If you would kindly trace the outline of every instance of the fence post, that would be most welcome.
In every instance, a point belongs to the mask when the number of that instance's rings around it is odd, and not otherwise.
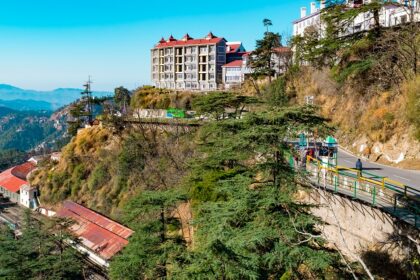
[[[395,194],[394,196],[394,214],[396,212],[397,204],[397,198]]]
[[[375,206],[376,200],[376,186],[374,186],[373,193],[373,201],[372,202],[373,206]]]
[[[339,174],[335,174],[337,175],[334,177],[334,191],[337,192],[338,186],[339,176],[338,178]]]
[[[356,200],[357,196],[357,181],[354,181],[354,197]]]

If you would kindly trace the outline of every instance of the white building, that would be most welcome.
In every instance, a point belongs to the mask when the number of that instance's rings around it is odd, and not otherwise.
[[[162,39],[151,51],[152,79],[156,87],[177,90],[216,90],[222,83],[222,67],[226,62],[226,39],[214,36],[211,32],[205,38],[199,39],[193,39],[187,33],[181,40],[177,40],[172,36],[167,40]]]
[[[420,7],[419,0],[399,0],[394,2],[401,4],[402,5],[388,5],[381,10],[379,20],[382,27],[390,27],[404,23],[412,20],[416,22],[420,22]],[[321,1],[320,7],[317,7],[316,2],[311,2],[309,13],[307,13],[307,8],[302,6],[300,13],[301,13],[300,18],[293,22],[293,36],[303,36],[307,27],[312,27],[319,31],[322,38],[325,26],[321,19],[321,11],[325,6],[325,1]],[[363,31],[370,30],[374,25],[374,19],[372,14],[368,13],[362,13],[357,16],[344,33],[343,35],[346,35]],[[370,0],[347,0],[347,5],[351,8],[356,8],[366,3],[370,3]],[[413,9],[408,8],[413,6]]]
[[[223,66],[223,82],[226,89],[229,89],[236,86],[240,86],[245,80],[245,69],[247,68],[246,63],[245,61],[241,59],[242,60],[235,60]]]
[[[26,163],[11,168],[1,173],[0,174],[0,194],[14,202],[31,209],[35,209],[39,206],[37,196],[38,198],[38,192],[37,188],[31,187],[27,179],[36,167],[32,162],[26,162]]]
[[[229,89],[236,86],[240,86],[245,80],[247,75],[252,73],[252,70],[249,65],[249,59],[252,54],[251,52],[240,52],[242,58],[231,61],[223,66],[223,81],[225,89]],[[287,47],[280,47],[275,49],[275,51],[272,55],[272,66],[275,72],[276,77],[286,72],[292,58],[292,52],[291,48]]]

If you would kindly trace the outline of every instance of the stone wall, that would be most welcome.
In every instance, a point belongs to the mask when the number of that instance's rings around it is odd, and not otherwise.
[[[409,236],[420,244],[420,239],[419,232],[410,226],[406,225],[395,220],[392,216],[377,209],[352,199],[328,192],[321,189],[299,191],[298,197],[299,201],[315,205],[311,210],[314,215],[322,220],[325,224],[320,226],[323,235],[328,242],[330,247],[339,249],[348,259],[355,260],[355,255],[360,256],[369,251],[384,252],[388,254],[395,260],[401,260],[406,258],[409,250],[405,248],[403,240]]]

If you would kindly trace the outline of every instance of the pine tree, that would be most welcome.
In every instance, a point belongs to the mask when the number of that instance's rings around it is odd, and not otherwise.
[[[67,245],[68,241],[73,239],[68,230],[69,223],[62,220],[56,220],[49,224],[34,219],[28,211],[25,217],[24,229],[21,236],[16,237],[13,233],[4,228],[0,235],[0,279],[49,279],[53,280],[58,279],[77,279],[81,277],[82,271],[82,265],[80,261],[80,257],[72,248]]]

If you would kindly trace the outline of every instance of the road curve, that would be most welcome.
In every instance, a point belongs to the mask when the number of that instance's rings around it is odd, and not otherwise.
[[[385,177],[399,182],[420,191],[420,171],[407,170],[388,166],[371,162],[365,159],[361,158],[363,165],[363,169],[368,172],[377,175]],[[353,155],[342,149],[339,149],[338,154],[338,165],[351,168],[355,168],[355,164],[358,158],[358,157]]]

